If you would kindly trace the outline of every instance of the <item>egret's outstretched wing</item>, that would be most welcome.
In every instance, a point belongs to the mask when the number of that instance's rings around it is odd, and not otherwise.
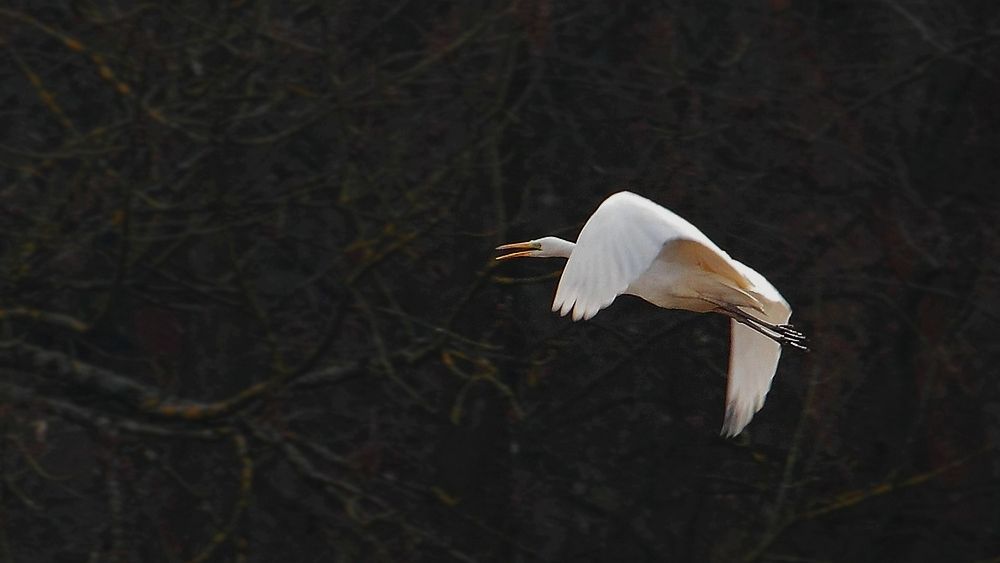
[[[732,270],[731,258],[688,221],[647,199],[632,193],[623,191],[610,196],[598,208],[583,227],[559,282],[552,309],[564,315],[572,311],[573,320],[588,319],[607,306],[649,268],[667,241],[687,240],[699,243],[720,266]]]
[[[722,432],[723,436],[736,436],[749,423],[755,413],[761,409],[771,385],[781,354],[781,344],[736,321],[731,320],[731,346],[726,401],[726,411]],[[749,292],[755,296],[762,305],[765,320],[773,324],[786,324],[791,316],[791,308],[777,290],[761,274],[741,263],[733,262],[754,287]]]

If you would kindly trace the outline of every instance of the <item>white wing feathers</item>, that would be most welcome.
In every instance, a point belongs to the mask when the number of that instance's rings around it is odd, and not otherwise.
[[[584,225],[561,277],[552,308],[564,316],[572,311],[573,320],[588,319],[610,304],[647,270],[656,258],[666,242],[676,239],[685,239],[699,242],[723,255],[728,256],[694,226],[679,216],[647,199],[624,190],[606,199]]]
[[[731,324],[731,345],[726,400],[726,411],[722,431],[723,436],[736,436],[748,424],[755,413],[761,409],[772,382],[781,355],[781,346],[775,341],[732,319]],[[775,324],[786,324],[791,316],[791,308],[777,290],[762,275],[745,265],[734,260],[734,265],[755,286],[751,293],[762,303],[766,321]]]

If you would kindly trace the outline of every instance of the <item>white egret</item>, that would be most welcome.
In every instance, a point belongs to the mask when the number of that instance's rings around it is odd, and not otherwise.
[[[522,257],[560,257],[569,259],[561,276],[551,309],[564,316],[571,313],[574,321],[589,319],[623,293],[634,295],[663,308],[720,313],[731,317],[731,340],[725,416],[722,432],[723,436],[734,436],[740,433],[763,404],[778,364],[782,343],[805,350],[805,336],[787,324],[791,314],[790,306],[776,289],[759,273],[731,257],[692,224],[674,213],[639,195],[623,190],[608,197],[587,221],[575,243],[554,237],[503,245],[496,249],[515,251],[496,258],[500,260]]]

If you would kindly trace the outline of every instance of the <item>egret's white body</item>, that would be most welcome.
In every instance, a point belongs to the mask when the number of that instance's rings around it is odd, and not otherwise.
[[[623,190],[607,198],[587,221],[575,243],[552,237],[500,246],[498,250],[519,250],[497,258],[532,257],[563,257],[569,259],[560,279],[552,308],[564,316],[571,313],[574,321],[589,319],[624,293],[634,295],[661,307],[699,312],[718,312],[732,317],[731,344],[725,416],[722,435],[733,436],[739,434],[763,404],[777,367],[783,342],[803,349],[804,336],[787,325],[792,310],[779,292],[758,272],[732,258],[692,224],[674,213],[639,195]]]

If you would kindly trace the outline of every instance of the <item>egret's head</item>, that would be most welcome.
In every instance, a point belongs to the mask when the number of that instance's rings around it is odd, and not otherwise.
[[[496,258],[498,260],[504,260],[513,258],[526,257],[546,258],[547,257],[568,257],[572,251],[574,244],[556,237],[545,237],[538,239],[525,242],[507,244],[497,247],[496,250],[501,251],[515,251],[510,253],[501,255]]]

